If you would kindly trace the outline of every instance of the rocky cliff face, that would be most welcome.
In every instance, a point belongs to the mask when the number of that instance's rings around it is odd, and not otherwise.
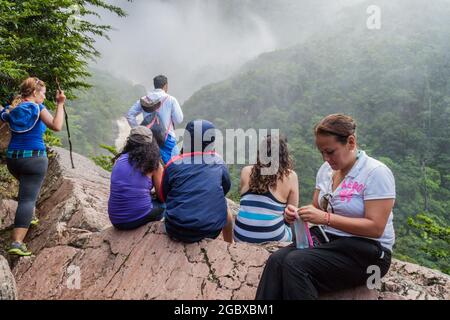
[[[109,174],[79,155],[75,155],[76,170],[71,170],[68,151],[56,147],[38,206],[41,222],[37,229],[32,229],[27,241],[34,253],[34,257],[17,259],[11,262],[19,299],[253,299],[255,294],[261,272],[270,253],[279,248],[278,244],[269,244],[262,246],[243,244],[228,244],[220,240],[206,240],[196,244],[183,244],[172,241],[163,232],[162,223],[152,223],[133,231],[118,231],[111,228],[106,212],[106,208],[109,191]],[[450,299],[450,277],[439,272],[415,265],[395,260],[379,291],[362,287],[322,297],[322,299]],[[0,229],[8,228],[12,223],[14,201],[3,200],[0,204]],[[0,297],[12,298],[16,297],[14,289],[3,290],[2,279],[8,278],[9,288],[13,288],[12,277],[7,275],[7,268],[2,268],[0,259]]]
[[[17,299],[17,292],[15,280],[12,274],[9,266],[7,261],[4,257],[0,256],[0,300],[13,300]]]

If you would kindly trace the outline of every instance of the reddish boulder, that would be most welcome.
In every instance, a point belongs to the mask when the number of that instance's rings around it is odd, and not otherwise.
[[[111,228],[106,212],[109,192],[109,174],[98,168],[90,161],[78,155],[74,155],[77,169],[71,169],[68,152],[62,149],[56,149],[56,156],[51,158],[49,173],[44,185],[38,207],[42,223],[30,234],[29,243],[36,256],[20,259],[13,268],[20,299],[241,299],[253,299],[263,269],[269,255],[283,245],[271,243],[262,246],[238,243],[230,245],[220,240],[207,240],[194,244],[185,244],[172,241],[164,234],[162,222],[151,223],[136,230],[125,232]],[[449,299],[449,276],[426,268],[394,260],[391,269],[378,290],[371,291],[363,287],[323,296],[323,299]]]

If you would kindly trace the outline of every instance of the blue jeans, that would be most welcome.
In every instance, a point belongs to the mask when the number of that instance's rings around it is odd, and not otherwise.
[[[169,162],[172,157],[179,155],[180,151],[176,144],[176,139],[172,136],[169,134],[166,141],[164,146],[160,148],[160,152],[163,163],[166,164]]]

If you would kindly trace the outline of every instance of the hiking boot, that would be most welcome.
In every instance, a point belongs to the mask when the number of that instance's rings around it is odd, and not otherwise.
[[[36,216],[33,216],[31,222],[30,221],[30,226],[33,227],[38,225],[40,221]]]
[[[32,254],[32,252],[28,250],[27,246],[23,243],[13,242],[11,245],[9,251],[8,249],[8,253],[12,255],[25,256],[31,256]]]
[[[30,223],[30,227],[33,227],[38,225],[40,220],[38,218],[36,214],[36,209],[33,210],[32,219]]]

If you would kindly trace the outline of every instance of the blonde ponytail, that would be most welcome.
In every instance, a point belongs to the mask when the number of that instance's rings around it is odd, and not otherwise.
[[[33,95],[35,91],[41,91],[44,87],[45,89],[45,83],[41,80],[35,77],[29,77],[21,83],[20,87],[20,94],[15,97],[9,109],[13,109],[20,104],[25,100],[25,98],[29,97]]]
[[[23,102],[23,99],[21,95],[17,95],[14,99],[10,106],[10,109],[14,109],[17,106]]]

